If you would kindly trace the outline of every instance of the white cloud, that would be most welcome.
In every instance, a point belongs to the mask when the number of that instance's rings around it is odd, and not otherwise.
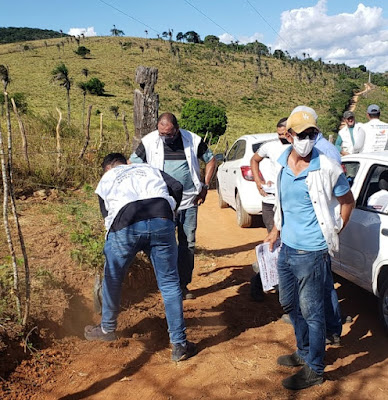
[[[97,34],[94,30],[94,27],[90,27],[86,28],[70,28],[68,34],[72,36],[80,36],[82,33],[85,37],[96,36],[97,36]]]
[[[262,42],[263,40],[263,34],[257,32],[250,36],[246,36],[242,35],[236,37],[226,33],[219,35],[220,42],[227,44],[231,44],[231,41],[235,42],[237,39],[241,45],[242,44],[252,43],[256,41]]]
[[[334,63],[344,63],[353,67],[363,64],[372,71],[383,72],[388,70],[388,21],[382,17],[383,8],[375,7],[366,7],[361,2],[353,13],[343,13],[335,15],[327,15],[327,0],[319,0],[315,6],[311,7],[288,10],[281,14],[281,25],[278,42],[274,45],[273,49],[279,48],[289,51],[291,55],[302,56],[303,53],[308,54],[314,59],[321,58],[325,61],[330,61]]]

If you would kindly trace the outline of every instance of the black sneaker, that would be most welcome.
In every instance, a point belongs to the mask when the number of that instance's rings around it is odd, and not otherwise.
[[[294,390],[299,390],[323,383],[323,374],[318,374],[307,365],[304,365],[302,369],[295,374],[287,378],[282,381],[283,386],[287,389]]]
[[[181,287],[182,293],[182,299],[185,300],[189,300],[194,299],[196,298],[194,294],[187,289],[187,287],[183,287],[182,289]]]
[[[172,361],[178,362],[181,361],[185,360],[197,354],[197,349],[195,344],[191,342],[187,341],[185,345],[181,344],[172,344]]]
[[[87,340],[92,341],[112,341],[116,340],[116,336],[115,332],[112,332],[104,333],[101,328],[101,325],[91,326],[93,325],[89,325],[85,327],[84,332],[84,336]]]
[[[340,337],[338,334],[334,334],[326,337],[326,345],[330,345],[335,347],[339,347],[341,346],[341,342]]]
[[[280,365],[290,367],[294,367],[306,365],[304,359],[300,357],[297,353],[297,352],[292,353],[294,354],[289,355],[285,355],[278,357],[277,362]]]

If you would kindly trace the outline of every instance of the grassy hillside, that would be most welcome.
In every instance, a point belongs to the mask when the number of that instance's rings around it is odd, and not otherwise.
[[[104,132],[108,142],[104,150],[122,150],[124,139],[123,127],[119,117],[117,121],[110,108],[118,105],[120,114],[125,111],[129,130],[133,135],[133,92],[137,85],[134,81],[135,70],[140,65],[156,67],[159,71],[159,78],[155,89],[161,99],[159,112],[172,111],[179,117],[182,106],[186,100],[192,97],[211,101],[227,110],[228,125],[225,137],[230,143],[242,134],[274,131],[276,123],[282,116],[287,116],[292,108],[300,104],[310,105],[316,109],[323,127],[336,126],[338,114],[344,110],[350,98],[349,90],[363,87],[368,75],[359,72],[354,80],[336,71],[328,72],[328,68],[309,67],[307,61],[298,63],[284,61],[271,57],[261,56],[261,73],[259,74],[255,55],[242,52],[221,52],[199,44],[173,43],[164,40],[121,37],[95,37],[82,39],[79,44],[72,38],[36,41],[28,46],[28,50],[20,51],[20,45],[9,44],[0,46],[1,64],[8,65],[11,82],[8,88],[9,94],[24,93],[28,106],[29,114],[24,118],[34,153],[44,153],[48,150],[55,153],[55,125],[58,117],[56,107],[61,109],[66,120],[66,90],[57,83],[52,81],[51,71],[60,63],[65,63],[72,81],[71,91],[72,129],[65,132],[68,148],[72,148],[74,154],[78,153],[82,145],[82,113],[83,95],[77,84],[95,76],[105,83],[106,96],[87,96],[86,105],[93,104],[91,126],[92,148],[97,146],[100,120],[99,112],[103,113],[104,123]],[[73,53],[79,45],[87,47],[91,52],[85,59]],[[2,131],[6,132],[5,121],[1,118]],[[89,71],[86,79],[82,72],[83,68]],[[15,120],[12,126],[15,132],[17,125]],[[19,146],[17,136],[15,146]]]

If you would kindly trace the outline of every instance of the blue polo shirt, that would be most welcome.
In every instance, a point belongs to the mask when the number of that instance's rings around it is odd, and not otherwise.
[[[278,162],[284,167],[281,173],[280,192],[280,198],[283,217],[283,223],[281,231],[281,240],[288,246],[295,249],[309,251],[316,251],[326,249],[327,245],[316,216],[309,194],[307,185],[305,181],[307,176],[310,171],[319,170],[320,166],[319,152],[313,147],[312,156],[308,167],[296,176],[288,166],[287,162],[292,146],[279,157]],[[344,174],[341,174],[333,190],[333,194],[337,197],[344,195],[349,191],[349,186]]]

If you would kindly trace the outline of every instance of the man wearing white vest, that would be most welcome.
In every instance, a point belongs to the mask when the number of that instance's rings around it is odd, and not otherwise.
[[[101,211],[104,218],[107,234],[104,249],[105,261],[102,294],[102,313],[101,324],[85,327],[84,335],[87,340],[112,341],[116,339],[115,333],[120,306],[122,284],[131,263],[137,252],[142,251],[149,255],[154,268],[157,282],[163,298],[168,329],[172,346],[172,361],[182,361],[196,354],[196,345],[186,340],[185,326],[183,315],[182,297],[177,266],[177,247],[175,235],[174,213],[181,200],[182,194],[182,185],[171,177],[157,169],[145,164],[127,165],[126,159],[121,153],[112,153],[105,157],[102,165],[104,174],[96,189],[96,193],[99,197]]]
[[[287,389],[300,390],[323,382],[326,328],[325,313],[325,289],[328,279],[333,284],[330,267],[330,253],[339,249],[338,234],[347,223],[354,205],[354,199],[340,165],[317,150],[314,146],[319,130],[313,115],[305,111],[297,111],[287,119],[287,138],[291,144],[290,148],[283,153],[278,160],[281,167],[277,178],[275,212],[274,220],[275,226],[264,241],[269,242],[271,251],[280,234],[282,243],[277,264],[279,279],[279,300],[283,308],[289,315],[295,330],[297,350],[291,354],[280,356],[277,361],[280,365],[290,367],[303,367],[296,373],[283,380],[282,384]]]
[[[365,142],[362,152],[371,152],[382,151],[386,149],[388,140],[388,124],[380,120],[380,108],[377,104],[373,104],[368,106],[367,111],[367,118],[370,120],[366,123],[362,125],[365,132]]]
[[[343,119],[346,125],[338,132],[338,136],[335,145],[342,156],[349,154],[353,154],[361,152],[363,148],[365,139],[365,134],[362,123],[355,123],[355,114],[351,111],[345,111],[343,115]]]
[[[157,129],[143,137],[138,147],[130,158],[130,162],[135,163],[144,162],[165,172],[180,182],[183,186],[183,194],[182,201],[178,209],[176,221],[178,236],[178,268],[181,287],[184,299],[194,299],[194,294],[189,291],[187,285],[191,282],[194,265],[195,238],[197,223],[198,206],[205,201],[208,189],[216,167],[216,160],[211,151],[201,138],[196,134],[186,130],[180,129],[176,117],[171,113],[164,113],[158,118]],[[206,163],[204,182],[201,182],[199,159]]]

